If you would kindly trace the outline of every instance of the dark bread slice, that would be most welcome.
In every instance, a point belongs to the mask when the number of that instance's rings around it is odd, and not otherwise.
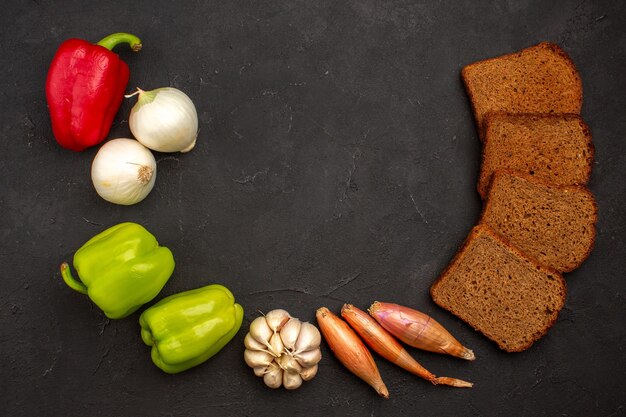
[[[582,106],[582,81],[570,57],[556,44],[544,42],[514,53],[472,63],[462,69],[461,75],[472,105],[478,129],[482,134],[483,117],[488,113],[496,111],[512,113],[572,113],[579,114]]]
[[[430,292],[435,303],[448,310],[497,343],[501,349],[511,352],[523,351],[544,335],[555,322],[559,312],[564,305],[566,297],[566,283],[558,272],[539,264],[508,243],[487,225],[477,225],[472,230],[462,247],[449,265],[431,287]]]
[[[567,272],[576,268],[589,256],[595,241],[595,225],[597,218],[597,207],[593,196],[585,186],[561,186],[529,176],[510,172],[496,171],[493,176],[481,217],[480,223],[485,223],[529,256],[550,267],[562,272]]]
[[[523,114],[489,113],[484,121],[482,160],[477,190],[483,199],[486,195],[490,179],[494,171],[502,169],[522,172],[542,178],[561,185],[586,184],[591,174],[594,151],[591,135],[587,126],[579,115],[571,114]]]

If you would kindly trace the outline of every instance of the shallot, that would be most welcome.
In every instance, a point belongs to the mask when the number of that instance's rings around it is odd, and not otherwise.
[[[433,352],[447,354],[468,360],[474,360],[475,356],[472,350],[465,347],[456,339],[441,325],[431,317],[423,313],[413,309],[395,304],[375,301],[368,310],[370,314],[383,328],[403,342],[410,346]]]
[[[324,338],[334,354],[341,363],[354,374],[375,389],[382,397],[389,398],[389,392],[382,379],[372,355],[354,331],[342,320],[325,307],[322,307],[317,310],[316,315],[317,321]]]
[[[439,384],[448,385],[456,387],[472,387],[472,383],[453,378],[445,377],[437,377],[419,364],[416,360],[411,357],[407,350],[371,317],[363,311],[349,304],[345,304],[341,311],[341,315],[348,323],[361,337],[365,341],[367,345],[384,358],[406,370],[434,384]]]

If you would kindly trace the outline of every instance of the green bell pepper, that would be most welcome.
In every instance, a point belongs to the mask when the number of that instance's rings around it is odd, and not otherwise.
[[[145,344],[152,347],[151,356],[153,363],[165,372],[171,374],[178,373],[205,362],[219,351],[233,338],[240,328],[243,320],[243,308],[235,300],[233,295],[225,286],[214,284],[168,296],[144,311],[140,316],[141,336]]]
[[[172,274],[175,264],[172,253],[168,248],[159,246],[155,237],[139,224],[126,222],[114,226],[91,238],[74,255],[73,264],[80,278],[80,282],[72,276],[69,265],[65,262],[60,266],[62,278],[69,287],[88,296],[110,319],[117,319],[126,317],[151,300],[159,293]]]

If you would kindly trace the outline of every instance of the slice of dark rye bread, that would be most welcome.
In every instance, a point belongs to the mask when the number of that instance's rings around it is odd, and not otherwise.
[[[511,172],[497,171],[493,175],[479,223],[485,223],[529,256],[550,267],[562,272],[568,272],[578,267],[590,254],[594,244],[596,232],[597,208],[593,194],[584,186],[561,186],[526,175]]]
[[[556,44],[544,42],[517,52],[469,64],[463,68],[461,74],[466,90],[471,102],[479,132],[482,133],[483,118],[487,113],[498,111],[512,113],[572,113],[579,114],[582,106],[582,81],[570,57]]]
[[[431,287],[430,294],[435,303],[457,316],[498,344],[501,349],[511,352],[523,351],[544,335],[555,322],[559,312],[564,305],[566,297],[566,283],[560,274],[551,268],[540,265],[513,246],[486,225],[477,225],[472,230],[463,245],[449,265]]]
[[[524,114],[490,113],[485,117],[483,138],[482,159],[477,190],[483,199],[486,195],[492,172],[501,169],[517,171],[543,178],[560,185],[587,184],[591,173],[594,153],[591,135],[587,126],[579,115],[571,114]]]

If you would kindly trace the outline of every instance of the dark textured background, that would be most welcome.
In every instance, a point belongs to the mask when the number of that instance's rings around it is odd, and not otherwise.
[[[143,2],[13,1],[2,3],[0,182],[1,289],[0,296],[0,415],[135,416],[277,415],[426,416],[625,416],[624,304],[626,121],[626,3],[579,1],[438,2],[372,1]],[[584,86],[583,116],[592,130],[597,154],[590,186],[599,204],[598,238],[593,254],[581,268],[566,276],[570,288],[566,306],[550,333],[524,354],[508,354],[430,301],[428,289],[479,216],[480,202],[475,191],[480,149],[469,107],[459,76],[463,64],[519,49],[545,40],[557,42],[570,54],[581,74]],[[188,154],[159,155],[156,189],[142,203],[129,207],[112,205],[97,197],[88,174],[96,148],[78,154],[61,149],[52,137],[43,88],[48,65],[59,43],[72,36],[95,41],[114,31],[130,31],[142,37],[144,48],[138,55],[121,46],[117,51],[132,69],[129,89],[174,86],[188,93],[197,105],[201,127],[197,147]],[[149,349],[141,343],[137,315],[111,322],[85,298],[63,285],[57,266],[93,235],[121,221],[140,221],[173,251],[178,265],[161,296],[215,282],[229,286],[246,311],[242,332],[217,356],[203,365],[177,376],[165,375],[150,362]],[[473,362],[410,350],[433,373],[474,381],[476,388],[464,390],[433,386],[378,358],[379,367],[392,395],[386,402],[337,362],[325,344],[318,377],[294,392],[268,390],[242,361],[242,341],[250,321],[262,311],[282,307],[304,320],[314,320],[314,309],[324,305],[337,312],[344,301],[364,308],[377,299],[409,305],[431,314],[478,355]],[[127,117],[134,100],[126,100],[108,137],[129,136]]]

